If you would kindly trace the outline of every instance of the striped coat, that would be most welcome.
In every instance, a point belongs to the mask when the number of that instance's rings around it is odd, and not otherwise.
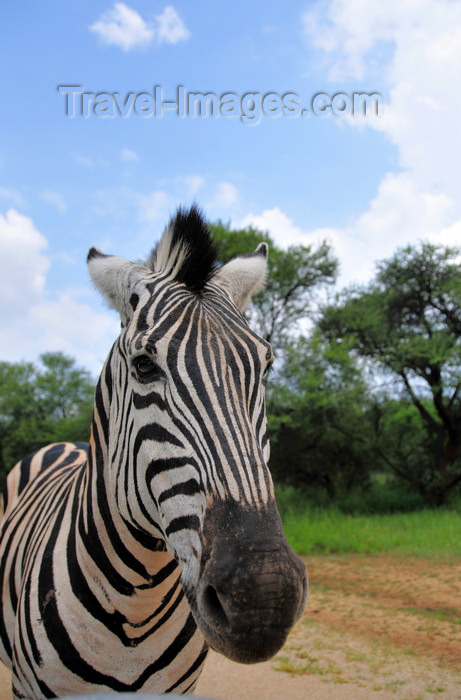
[[[281,647],[292,625],[302,611],[307,593],[305,567],[286,544],[275,503],[270,473],[267,468],[268,442],[264,404],[263,377],[272,360],[271,347],[251,331],[240,314],[264,282],[266,247],[217,269],[215,248],[200,212],[179,210],[145,267],[91,249],[88,260],[93,282],[121,316],[121,332],[108,357],[97,386],[89,446],[69,443],[48,446],[17,464],[8,477],[0,535],[0,577],[2,588],[0,643],[1,658],[12,670],[15,698],[48,698],[93,692],[190,692],[194,688],[209,645],[234,660],[250,663],[267,659]]]

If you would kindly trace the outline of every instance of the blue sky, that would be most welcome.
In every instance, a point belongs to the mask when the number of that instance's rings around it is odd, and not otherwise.
[[[197,200],[211,220],[221,219],[237,226],[254,225],[269,231],[279,245],[330,243],[341,264],[340,285],[371,278],[375,260],[391,255],[397,246],[427,238],[446,244],[461,244],[460,155],[461,4],[447,0],[403,0],[398,4],[361,0],[323,0],[319,2],[173,2],[131,0],[127,2],[50,0],[42,3],[4,3],[0,12],[0,42],[3,65],[0,115],[0,315],[2,327],[1,360],[36,359],[40,352],[62,349],[97,374],[119,327],[115,313],[106,309],[89,282],[84,258],[90,245],[134,260],[148,254],[176,206]],[[78,106],[72,119],[66,113],[66,97],[58,86],[78,85],[85,93],[106,94],[106,106],[161,86],[164,100],[174,100],[178,84],[188,93],[232,94],[245,104],[245,94],[254,93],[257,105],[269,92],[277,101],[290,92],[305,109],[315,94],[381,93],[384,105],[380,116],[326,113],[322,116],[264,115],[249,125],[237,116],[181,117],[173,110],[164,110],[163,116],[139,116],[133,108],[127,116],[96,113],[94,100],[83,117]]]

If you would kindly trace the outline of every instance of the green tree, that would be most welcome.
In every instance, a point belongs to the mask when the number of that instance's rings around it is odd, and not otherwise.
[[[256,248],[259,243],[266,242],[269,246],[269,266],[267,286],[253,301],[250,313],[252,327],[276,348],[283,348],[287,342],[299,334],[299,322],[308,319],[311,311],[314,295],[321,286],[334,283],[338,264],[326,242],[321,243],[315,251],[311,246],[290,246],[285,250],[277,247],[269,235],[250,227],[238,230],[232,230],[229,225],[218,222],[210,227],[218,244],[221,262],[224,263],[238,255],[246,254]]]
[[[48,443],[66,440],[88,440],[94,391],[94,383],[88,371],[75,366],[75,361],[61,353],[46,353],[40,356],[41,366],[23,362],[17,363],[0,362],[0,478],[4,478],[8,470],[22,457]]]
[[[376,463],[372,458],[374,437],[370,414],[369,390],[358,368],[343,345],[325,343],[318,334],[308,339],[302,337],[294,344],[285,349],[284,362],[276,383],[268,386],[268,411],[271,430],[271,453],[270,466],[276,482],[294,485],[317,485],[325,489],[331,498],[339,497],[357,486],[365,488],[369,482],[371,467]]]
[[[40,359],[44,369],[38,371],[36,380],[37,398],[42,409],[55,426],[61,422],[76,416],[82,407],[93,402],[94,390],[94,382],[89,372],[82,368],[76,367],[74,359],[59,352],[49,352],[41,355]]]
[[[376,277],[366,287],[345,289],[334,303],[324,308],[319,327],[328,339],[347,343],[357,358],[372,364],[382,375],[389,374],[395,381],[394,393],[407,397],[406,412],[411,411],[412,420],[407,423],[407,430],[401,432],[406,420],[386,417],[387,429],[381,431],[380,448],[382,457],[390,470],[416,487],[428,503],[442,505],[461,477],[461,267],[457,261],[460,250],[424,243],[417,246],[408,246],[397,251],[393,257],[379,263]],[[412,447],[396,450],[397,426],[400,431],[400,441]],[[418,431],[414,422],[415,409],[418,414]],[[387,450],[385,436],[394,447]],[[393,422],[393,438],[389,431]]]

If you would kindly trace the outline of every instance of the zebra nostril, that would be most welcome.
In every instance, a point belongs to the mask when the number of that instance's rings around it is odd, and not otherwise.
[[[300,619],[304,611],[304,610],[308,596],[309,590],[309,585],[307,576],[307,572],[303,577],[302,586],[302,594],[298,610],[295,619],[296,620]]]
[[[229,628],[229,621],[219,597],[219,596],[215,588],[211,585],[207,585],[204,589],[201,597],[202,611],[208,619],[208,622],[216,629]]]

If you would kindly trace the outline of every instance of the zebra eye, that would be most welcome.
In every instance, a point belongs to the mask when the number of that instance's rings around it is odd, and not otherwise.
[[[162,370],[146,355],[141,355],[133,358],[133,364],[138,380],[142,382],[150,382],[160,378],[163,374]]]

